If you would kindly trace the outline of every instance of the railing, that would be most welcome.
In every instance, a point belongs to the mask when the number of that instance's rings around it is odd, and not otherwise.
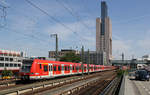
[[[123,75],[122,82],[120,88],[119,95],[124,95],[125,87],[125,75]]]

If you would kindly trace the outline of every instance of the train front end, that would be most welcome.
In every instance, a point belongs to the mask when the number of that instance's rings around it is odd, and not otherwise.
[[[20,74],[21,80],[30,80],[30,75],[31,67],[33,63],[33,60],[31,59],[24,59],[22,63],[22,67],[20,71]]]

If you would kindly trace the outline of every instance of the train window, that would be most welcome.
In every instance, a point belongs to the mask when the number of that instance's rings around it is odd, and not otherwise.
[[[70,66],[68,66],[68,72],[70,70]]]
[[[76,70],[78,70],[78,66],[76,66]]]
[[[58,67],[58,71],[61,71],[61,69],[59,65]]]
[[[54,64],[54,71],[56,71],[56,66]]]
[[[77,66],[77,70],[79,70],[79,66]]]
[[[48,66],[46,65],[44,65],[44,72],[48,71]]]
[[[73,69],[74,71],[74,67],[73,65]]]
[[[81,66],[79,66],[79,70],[81,70]]]
[[[42,69],[42,65],[40,63],[40,69]]]
[[[94,66],[94,71],[96,68],[96,66]]]
[[[50,64],[49,66],[49,71],[51,71]]]
[[[66,65],[65,68],[66,72],[68,69],[68,67]]]

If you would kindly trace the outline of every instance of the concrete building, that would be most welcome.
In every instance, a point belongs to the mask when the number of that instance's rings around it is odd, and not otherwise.
[[[110,18],[108,16],[107,10],[107,6],[105,1],[102,1],[101,4],[101,18],[97,18],[96,21],[96,52],[103,53],[107,54],[106,55],[106,62],[107,64],[111,62],[110,61],[112,58],[112,27]]]
[[[88,58],[88,52],[84,52],[83,62],[86,64],[88,64],[90,62],[90,64],[101,65],[106,65],[106,59],[105,52],[101,52],[91,51],[89,53],[90,57],[89,56]],[[90,60],[89,62],[89,58],[91,59]],[[80,55],[81,55],[81,54],[80,53]]]
[[[103,65],[104,62],[106,65],[106,61],[105,52],[101,53],[103,52],[90,51],[89,54],[90,52],[90,64],[96,64]],[[62,50],[58,52],[58,54],[59,58],[63,56],[68,53],[72,52],[80,56],[81,58],[82,53],[81,55],[81,51],[78,51],[70,49],[62,49]],[[88,58],[88,53],[86,50],[84,53],[83,60],[84,64],[88,64],[89,59]],[[54,51],[49,51],[49,58],[55,58],[55,56],[56,52]]]
[[[4,69],[8,70],[12,70],[14,73],[18,73],[20,68],[22,64],[23,53],[21,52],[12,51],[6,50],[0,50],[0,74]]]
[[[61,51],[58,51],[58,56],[61,57],[65,55],[67,53],[74,52],[72,53],[79,54],[79,52],[75,50],[69,49],[61,49]],[[56,54],[56,51],[49,51],[49,58],[55,58]]]

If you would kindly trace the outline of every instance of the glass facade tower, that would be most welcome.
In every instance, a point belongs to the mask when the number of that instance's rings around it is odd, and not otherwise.
[[[101,31],[101,35],[104,35],[105,33],[105,18],[107,18],[107,13],[108,15],[107,11],[107,7],[106,2],[102,1],[101,4],[101,21],[102,19],[101,28],[102,26]]]

